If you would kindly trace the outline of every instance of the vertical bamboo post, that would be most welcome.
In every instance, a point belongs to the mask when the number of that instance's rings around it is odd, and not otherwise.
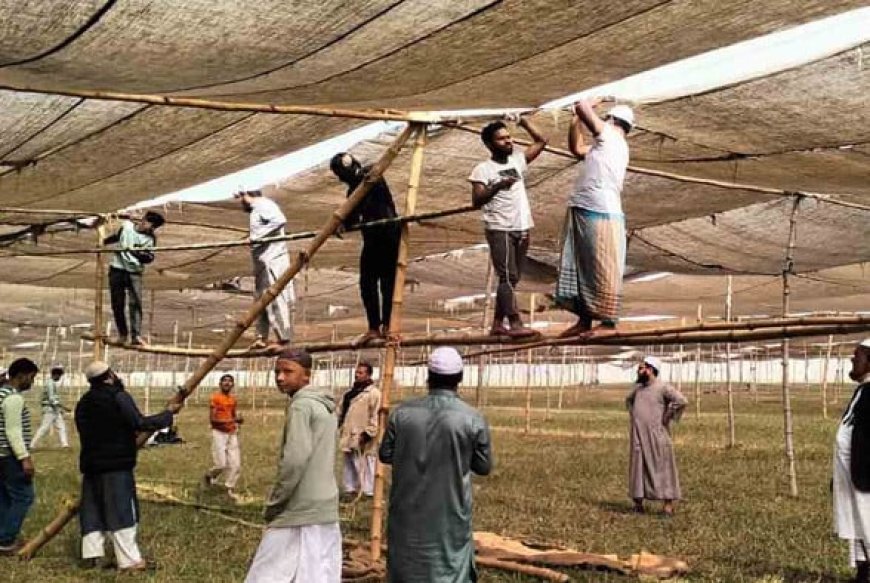
[[[701,411],[701,393],[700,389],[701,375],[701,346],[699,342],[696,346],[695,371],[694,388],[695,414],[696,419],[700,419]],[[699,324],[702,323],[703,319],[702,305],[698,303],[697,314],[697,320]]]
[[[563,407],[563,395],[565,383],[565,377],[567,358],[567,354],[568,346],[561,346],[561,363],[559,371],[559,377],[558,402],[557,407],[560,411]]]
[[[409,223],[404,223],[402,227],[393,297],[393,304],[382,376],[382,396],[379,417],[377,444],[382,440],[388,418],[390,393],[394,380],[398,335],[401,330],[404,287],[409,251]],[[385,500],[384,493],[385,487],[384,480],[385,468],[378,459],[376,466],[371,531],[371,545],[370,549],[372,561],[379,561],[381,554],[381,549]],[[416,136],[412,158],[404,213],[407,217],[415,212],[422,167],[424,150],[426,143],[426,126],[422,124],[413,124],[413,130]]]
[[[789,384],[789,338],[782,338],[782,368],[783,372],[782,383],[785,453],[788,465],[789,490],[792,497],[797,497],[798,493],[793,438],[793,422]],[[794,272],[794,251],[796,239],[797,214],[802,197],[795,196],[789,220],[789,231],[788,242],[782,272],[782,314],[783,318],[788,317],[790,310],[790,288],[789,275]]]
[[[481,329],[485,333],[489,318],[489,310],[491,303],[491,299],[492,289],[494,285],[494,271],[491,260],[488,256],[486,277],[485,284],[485,294],[482,318]],[[485,356],[481,355],[478,359],[477,370],[477,382],[475,396],[475,404],[477,408],[481,408],[483,404],[483,373],[485,360]]]
[[[824,420],[828,418],[827,399],[828,376],[833,344],[833,335],[829,335],[826,350],[825,357],[823,363],[821,383],[821,391],[822,411]]]
[[[839,378],[835,379],[834,392],[834,402],[839,403],[841,385],[844,383],[844,376],[842,351],[843,345],[838,343],[837,352],[837,369]]]
[[[728,415],[729,447],[733,448],[736,444],[736,437],[733,396],[731,352],[731,342],[726,342],[726,361],[725,365],[726,387],[728,406]],[[732,276],[728,274],[727,279],[726,304],[726,321],[730,323],[732,315]]]
[[[94,348],[93,360],[103,360],[104,356],[103,317],[103,300],[106,274],[104,254],[97,252],[95,260],[94,313]],[[102,246],[103,239],[105,238],[105,231],[104,218],[100,217],[96,228],[97,246]]]
[[[532,398],[531,386],[532,382],[531,375],[533,356],[533,349],[529,349],[527,352],[527,370],[526,381],[525,404],[524,414],[525,418],[525,434],[528,435],[531,431],[531,396]]]
[[[149,292],[149,304],[148,327],[148,341],[152,344],[154,341],[154,333],[153,329],[154,323],[155,297],[155,292],[152,288]]]

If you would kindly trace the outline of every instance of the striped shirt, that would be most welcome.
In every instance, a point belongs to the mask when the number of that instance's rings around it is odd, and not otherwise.
[[[32,429],[30,413],[24,402],[23,396],[14,388],[8,385],[3,385],[0,389],[0,457],[8,457],[14,454],[17,459],[23,459],[29,456],[29,449],[32,437]]]

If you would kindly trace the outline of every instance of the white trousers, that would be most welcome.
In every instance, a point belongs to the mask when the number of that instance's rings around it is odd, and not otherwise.
[[[34,448],[40,440],[48,434],[52,426],[57,430],[60,441],[62,447],[69,447],[66,425],[63,415],[63,411],[59,410],[48,410],[43,412],[42,416],[41,423],[31,443]]]
[[[246,577],[245,583],[340,583],[342,566],[341,535],[339,524],[335,523],[266,529]]]
[[[293,280],[291,281],[258,318],[256,326],[258,335],[264,339],[268,339],[270,328],[274,331],[278,340],[285,341],[292,341],[293,335],[293,312],[295,308],[295,292]],[[287,253],[275,256],[270,252],[254,259],[254,274],[255,282],[254,299],[258,299],[289,267],[289,258]]]
[[[108,536],[112,543],[118,568],[123,569],[140,562],[142,558],[136,540],[137,527],[133,526],[122,530],[106,533],[97,531],[89,533],[82,538],[82,555],[83,559],[100,558],[105,555],[105,541]]]
[[[374,455],[364,455],[356,450],[349,452],[344,452],[343,477],[343,487],[345,493],[354,493],[361,490],[366,496],[373,496],[376,463],[376,459]]]
[[[241,463],[240,446],[237,432],[233,433],[226,433],[212,428],[212,448],[213,466],[207,474],[214,479],[223,474],[225,486],[231,489],[235,487],[240,475]]]

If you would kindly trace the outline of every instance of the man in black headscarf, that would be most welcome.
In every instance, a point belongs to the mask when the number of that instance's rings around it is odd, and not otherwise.
[[[389,327],[401,229],[398,223],[362,228],[363,246],[360,257],[360,291],[368,322],[368,329],[356,342],[361,344],[386,335]],[[356,224],[397,217],[392,195],[385,180],[381,177],[372,187],[366,197],[358,204],[343,224],[346,229]],[[361,184],[370,168],[364,166],[349,153],[344,152],[335,155],[330,162],[330,168],[339,180],[348,186],[348,197]]]

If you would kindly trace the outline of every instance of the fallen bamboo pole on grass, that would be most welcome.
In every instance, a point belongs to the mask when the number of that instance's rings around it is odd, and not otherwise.
[[[498,559],[487,557],[478,556],[474,558],[476,563],[479,566],[527,575],[539,578],[546,581],[550,581],[558,583],[565,583],[570,581],[569,575],[548,568],[528,565],[512,561]]]
[[[397,155],[410,136],[412,129],[409,124],[401,133],[373,167],[364,180],[324,224],[319,234],[308,246],[304,252],[297,254],[289,267],[274,284],[267,289],[262,295],[238,321],[222,342],[185,382],[173,399],[182,402],[191,394],[210,371],[227,355],[231,348],[256,319],[293,279],[302,268],[338,228],[341,223],[363,199]],[[50,523],[59,525],[51,535],[30,540],[18,553],[19,557],[28,560],[61,529],[78,512],[78,504],[73,504]],[[143,445],[145,440],[140,438],[139,445]]]
[[[542,340],[514,339],[508,336],[494,336],[475,332],[454,334],[442,332],[424,335],[403,337],[400,343],[405,347],[429,346],[502,345],[506,347],[471,353],[469,357],[550,346],[581,345],[637,345],[652,344],[671,345],[685,343],[745,342],[754,340],[775,339],[785,337],[802,337],[833,334],[848,334],[870,330],[870,317],[862,316],[851,317],[781,318],[769,320],[709,323],[690,326],[607,332],[590,339],[574,337],[568,338],[553,337]],[[363,345],[350,341],[310,343],[297,345],[311,353],[386,348],[387,340],[375,339]],[[137,347],[107,340],[106,345],[142,352],[180,356],[207,357],[212,353],[207,349],[188,349],[157,345]],[[253,350],[241,349],[228,351],[227,356],[237,358],[274,357],[281,349],[273,347]],[[80,335],[82,339],[94,341],[94,335],[88,333]]]

